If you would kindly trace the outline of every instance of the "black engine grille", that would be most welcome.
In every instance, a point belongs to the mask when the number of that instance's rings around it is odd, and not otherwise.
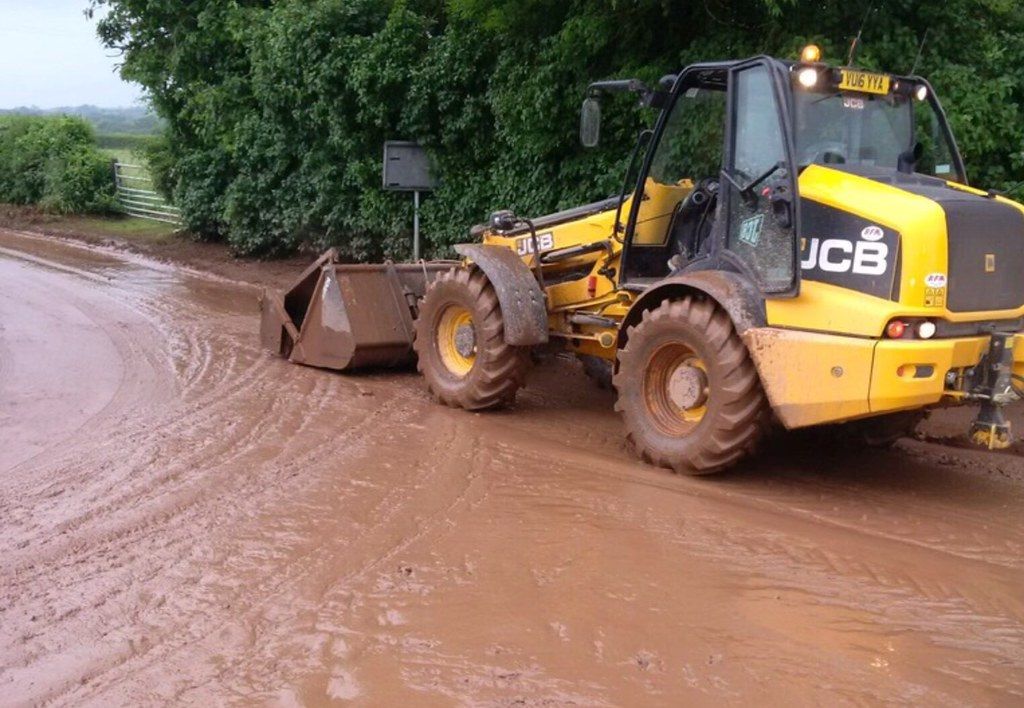
[[[947,197],[938,201],[946,213],[948,240],[948,278],[947,307],[954,311],[976,311],[1014,309],[1024,304],[1024,215],[1017,208],[987,198],[964,194],[963,197],[951,198]]]

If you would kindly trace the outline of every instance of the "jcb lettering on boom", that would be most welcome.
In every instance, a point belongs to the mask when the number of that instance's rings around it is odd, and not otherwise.
[[[534,251],[533,236],[526,236],[516,240],[516,251],[519,256],[531,255]],[[554,248],[554,239],[551,231],[537,235],[537,245],[541,251],[549,250]]]

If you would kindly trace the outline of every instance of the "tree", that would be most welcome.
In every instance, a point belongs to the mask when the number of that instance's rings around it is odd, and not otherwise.
[[[190,228],[208,238],[226,238],[239,252],[272,255],[304,243],[316,247],[334,245],[355,260],[405,255],[411,208],[406,198],[380,190],[380,144],[387,138],[417,139],[431,152],[442,185],[423,206],[424,230],[439,255],[493,208],[512,206],[522,213],[536,214],[606,196],[619,188],[626,155],[651,116],[623,99],[608,107],[601,148],[586,152],[577,145],[577,112],[586,84],[597,78],[637,76],[650,82],[692,61],[767,53],[794,57],[806,41],[817,41],[833,61],[844,62],[850,40],[864,21],[858,63],[870,68],[909,72],[925,30],[929,30],[917,70],[931,78],[946,106],[974,182],[995,188],[1024,178],[1024,159],[1018,128],[1024,118],[1024,78],[1017,69],[1024,60],[1024,11],[1012,0],[887,0],[865,16],[867,2],[827,3],[786,0],[639,0],[630,3],[587,0],[279,0],[193,0],[92,0],[111,11],[98,25],[103,43],[124,53],[123,76],[143,84],[167,128],[158,181],[169,186]]]

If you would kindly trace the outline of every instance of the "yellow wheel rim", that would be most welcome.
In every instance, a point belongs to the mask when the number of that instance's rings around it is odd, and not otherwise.
[[[475,332],[471,312],[463,306],[453,304],[446,307],[438,320],[435,335],[439,354],[443,364],[454,376],[463,377],[470,372],[475,362],[476,350]]]
[[[655,351],[648,362],[644,377],[644,398],[649,414],[659,428],[668,435],[683,436],[692,431],[703,419],[708,412],[709,386],[706,365],[689,346],[681,343],[670,343],[662,346]]]

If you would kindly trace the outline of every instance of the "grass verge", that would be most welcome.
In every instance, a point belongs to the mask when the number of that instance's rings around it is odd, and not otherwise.
[[[166,244],[180,237],[176,234],[181,227],[166,223],[127,216],[69,216],[60,218],[61,229],[87,236],[112,238],[151,244]]]
[[[34,207],[0,204],[0,228],[32,232],[53,237],[76,240],[101,247],[130,251],[165,262],[178,264],[234,280],[282,289],[290,286],[298,274],[306,267],[316,254],[299,254],[279,260],[259,262],[235,256],[226,244],[196,241],[190,234],[178,231],[174,225],[125,216],[89,216],[79,215],[63,216],[45,213]]]

